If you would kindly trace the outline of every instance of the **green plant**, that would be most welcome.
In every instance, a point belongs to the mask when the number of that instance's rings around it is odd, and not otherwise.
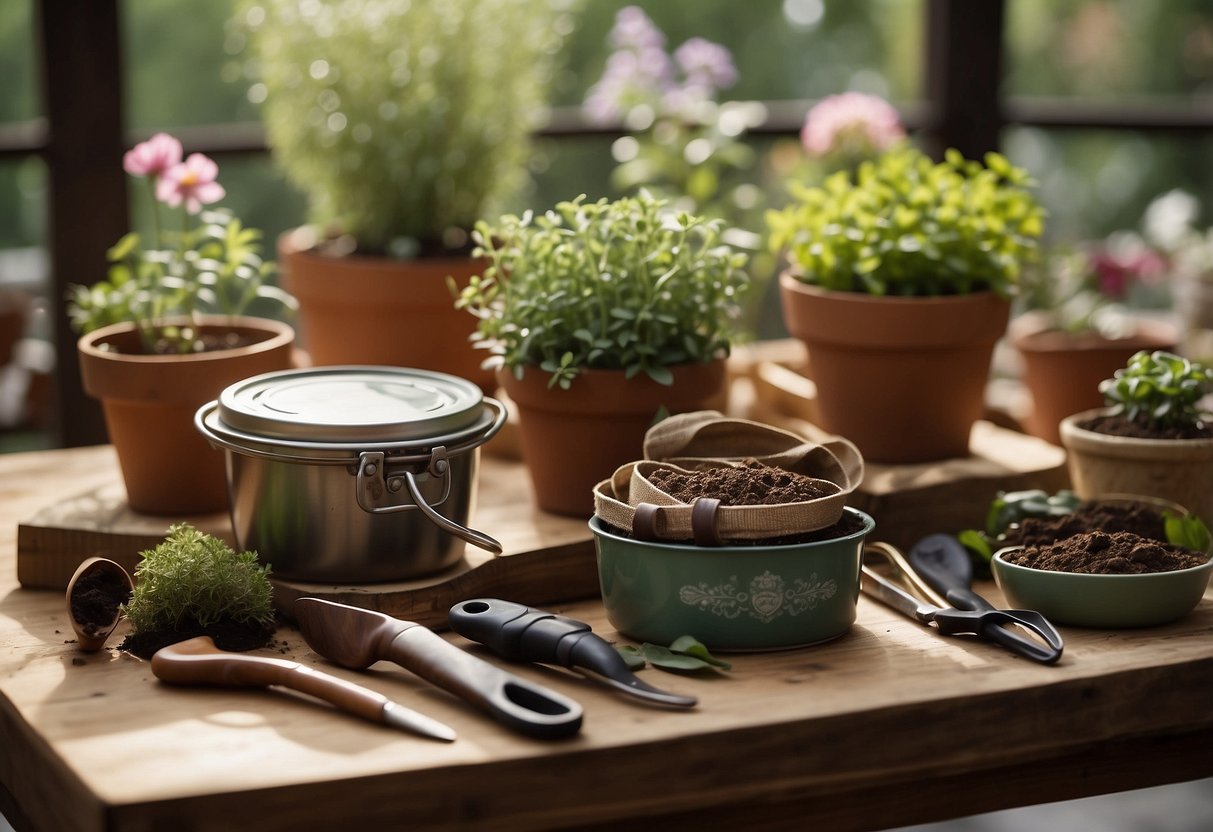
[[[270,282],[275,268],[260,255],[261,231],[245,227],[231,212],[223,209],[203,210],[202,206],[219,200],[226,194],[216,180],[219,167],[203,154],[193,154],[183,161],[181,143],[163,132],[136,146],[124,157],[124,168],[133,176],[144,178],[153,200],[153,246],[146,248],[140,233],[127,233],[107,253],[110,264],[107,279],[88,286],[76,285],[69,288],[68,315],[73,328],[82,335],[107,325],[128,322],[136,324],[144,353],[189,353],[207,350],[196,324],[196,316],[206,313],[233,316],[246,312],[255,302],[267,301],[273,311],[293,311],[295,300]],[[169,230],[160,212],[180,213],[181,230]],[[169,317],[191,318],[190,324],[166,323]]]
[[[668,648],[647,642],[638,647],[631,645],[616,646],[616,650],[624,659],[631,670],[643,669],[648,663],[665,670],[678,671],[731,670],[731,664],[712,655],[706,646],[690,635],[679,636]]]
[[[786,252],[792,272],[802,281],[833,290],[904,296],[961,294],[990,289],[1005,297],[1013,294],[1025,263],[1035,255],[1045,213],[1028,189],[1033,183],[1027,173],[996,153],[986,154],[985,165],[964,159],[958,151],[948,150],[945,161],[937,164],[907,143],[860,164],[853,177],[846,171],[836,172],[815,188],[793,183],[793,201],[784,210],[766,212],[771,249]]]
[[[223,621],[268,627],[273,623],[272,588],[268,580],[269,567],[258,565],[256,553],[248,552],[237,554],[224,542],[185,523],[172,524],[165,541],[142,554],[142,560],[135,573],[136,587],[124,611],[135,632],[174,631],[194,624],[204,627]]]
[[[1200,399],[1213,390],[1213,368],[1165,351],[1140,351],[1131,357],[1126,367],[1116,371],[1115,376],[1100,383],[1099,389],[1113,413],[1148,428],[1192,427],[1202,423],[1206,414],[1199,406]]]
[[[491,363],[509,368],[520,378],[527,367],[537,367],[552,374],[551,384],[567,388],[582,368],[623,370],[629,378],[642,372],[661,384],[672,382],[671,365],[708,361],[728,352],[738,299],[747,286],[746,257],[720,242],[721,222],[664,210],[666,203],[643,192],[634,198],[587,203],[583,196],[538,215],[504,216],[496,227],[481,222],[475,227],[476,255],[486,257],[490,265],[461,292],[455,304],[480,319],[474,342],[492,351]]]
[[[570,24],[556,0],[330,0],[302,3],[292,0],[264,0],[245,12],[252,57],[247,66],[255,81],[249,97],[264,101],[263,114],[270,146],[290,180],[308,195],[315,222],[336,222],[364,251],[405,256],[459,246],[486,207],[511,195],[526,181],[529,139],[553,71],[553,59]]]

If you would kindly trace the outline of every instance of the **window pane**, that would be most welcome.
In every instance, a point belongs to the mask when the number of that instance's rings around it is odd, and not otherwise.
[[[1213,6],[1206,0],[1169,0],[1165,2],[1143,2],[1139,0],[1012,0],[1007,5],[1009,40],[1006,90],[1011,94],[1077,96],[1091,98],[1155,95],[1180,96],[1206,95],[1213,91]]]
[[[0,93],[0,123],[29,120],[41,114],[37,99],[34,59],[34,42],[32,20],[32,0],[8,0],[0,5],[0,77],[3,81],[3,89]]]

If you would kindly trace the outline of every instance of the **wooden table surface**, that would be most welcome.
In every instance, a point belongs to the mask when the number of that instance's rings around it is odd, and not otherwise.
[[[939,637],[863,597],[853,631],[831,644],[792,651],[732,656],[731,673],[696,679],[646,669],[649,682],[701,698],[694,712],[672,712],[633,703],[574,676],[538,666],[513,669],[581,700],[586,714],[583,732],[572,740],[548,743],[520,738],[393,665],[380,664],[364,675],[333,667],[306,648],[296,630],[283,629],[287,657],[357,680],[455,727],[460,739],[445,745],[383,728],[280,692],[169,688],[154,680],[148,663],[112,649],[91,655],[77,652],[59,592],[20,589],[15,577],[15,529],[20,519],[113,473],[112,450],[96,448],[0,456],[0,808],[20,830],[437,829],[527,830],[579,826],[607,829],[637,828],[637,818],[678,828],[871,829],[1213,775],[1213,595],[1180,624],[1141,631],[1064,630],[1068,647],[1060,665],[1042,668],[982,643]],[[559,607],[615,639],[598,601],[588,600]]]

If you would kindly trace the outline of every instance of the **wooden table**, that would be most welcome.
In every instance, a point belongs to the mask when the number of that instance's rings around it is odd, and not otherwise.
[[[0,456],[0,808],[19,829],[92,830],[364,829],[368,828],[528,830],[582,825],[602,829],[636,828],[637,818],[674,828],[871,829],[1213,775],[1213,596],[1182,622],[1165,628],[1119,632],[1066,629],[1066,654],[1058,667],[1035,666],[988,645],[940,637],[863,598],[853,631],[834,643],[809,649],[733,656],[733,672],[712,678],[683,678],[648,669],[649,681],[702,699],[695,712],[671,712],[634,704],[590,683],[548,668],[520,667],[518,672],[578,698],[587,712],[582,735],[572,740],[549,744],[520,738],[391,665],[378,665],[367,675],[336,669],[309,651],[294,630],[279,631],[288,656],[365,683],[455,727],[460,738],[449,746],[397,733],[279,692],[168,688],[156,682],[147,663],[113,650],[90,655],[76,651],[59,593],[18,588],[14,569],[15,525],[41,506],[113,473],[110,450],[101,448]],[[561,607],[613,638],[599,603],[590,599]]]

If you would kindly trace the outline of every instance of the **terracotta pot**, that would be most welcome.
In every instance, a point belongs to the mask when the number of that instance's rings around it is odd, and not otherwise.
[[[290,367],[294,333],[290,326],[271,320],[243,317],[204,317],[203,332],[227,332],[233,330],[254,340],[249,346],[181,356],[146,355],[139,353],[139,336],[129,322],[99,329],[79,339],[78,348],[84,390],[101,400],[109,436],[117,452],[130,507],[137,512],[159,515],[185,515],[226,511],[228,502],[223,451],[212,448],[193,425],[194,412],[213,399],[228,385],[249,377]],[[102,345],[113,345],[117,352],[101,349]]]
[[[456,308],[447,280],[450,275],[460,288],[483,269],[483,262],[464,257],[403,260],[355,255],[335,257],[296,247],[289,232],[279,239],[279,263],[284,287],[298,299],[300,337],[314,365],[387,365],[439,371],[467,379],[489,392],[493,389],[493,373],[480,367],[488,352],[474,349],[468,340],[475,328],[476,318]]]
[[[830,291],[807,285],[786,273],[779,277],[784,320],[789,331],[807,345],[809,375],[816,384],[822,428],[852,440],[869,462],[912,463],[968,456],[970,427],[984,412],[984,394],[993,347],[1006,329],[1010,303],[991,292],[941,297],[879,297],[858,293]]]
[[[538,506],[545,511],[588,518],[593,512],[593,487],[625,463],[642,458],[644,435],[663,406],[671,414],[706,409],[712,401],[717,401],[726,381],[725,361],[720,359],[704,364],[688,364],[673,368],[673,385],[661,386],[644,375],[625,380],[623,371],[585,370],[579,373],[568,390],[547,388],[550,374],[529,366],[520,380],[507,370],[498,370],[497,379],[518,408],[523,457],[529,469]]]
[[[1060,424],[1060,439],[1068,454],[1068,468],[1075,493],[1085,499],[1110,494],[1144,495],[1172,501],[1195,513],[1208,524],[1213,524],[1213,439],[1145,439],[1104,434],[1079,427],[1079,423],[1106,413],[1106,409],[1094,409],[1066,417]]]
[[[1135,322],[1135,333],[1125,338],[1109,339],[1092,332],[1072,334],[1051,328],[1046,316],[1027,313],[1012,322],[1009,329],[1010,339],[1023,359],[1023,380],[1032,397],[1033,407],[1024,424],[1029,433],[1056,444],[1060,443],[1059,424],[1062,419],[1075,413],[1100,407],[1104,403],[1098,384],[1128,363],[1129,358],[1139,350],[1174,350],[1178,341],[1178,333],[1175,327],[1163,321],[1143,320]]]

